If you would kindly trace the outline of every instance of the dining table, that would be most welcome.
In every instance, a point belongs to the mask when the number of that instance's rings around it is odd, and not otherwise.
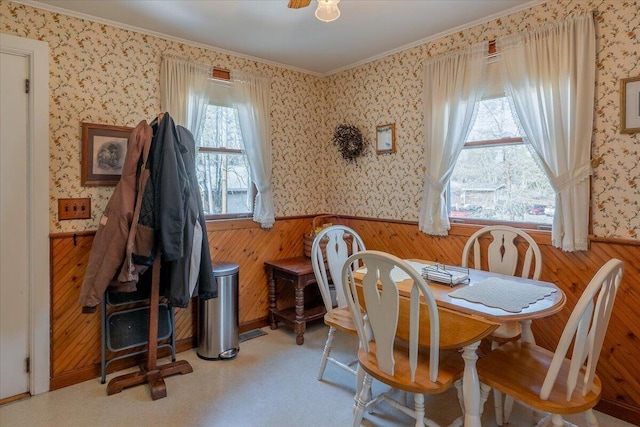
[[[567,301],[564,292],[557,286],[550,282],[500,274],[482,270],[470,269],[453,266],[444,266],[432,261],[417,259],[404,260],[425,278],[438,306],[460,314],[461,319],[475,316],[501,324],[519,323],[523,326],[521,340],[527,342],[535,342],[530,327],[532,321],[560,312]],[[482,407],[488,396],[490,389],[486,386],[481,387],[476,368],[478,358],[477,351],[481,341],[481,337],[477,340],[462,346],[462,356],[465,366],[463,376],[464,427],[481,427]],[[412,286],[411,278],[401,276],[393,277],[393,271],[392,276],[397,283],[400,296],[409,298]],[[447,284],[438,277],[439,281],[431,280],[429,274],[434,268],[449,271],[453,276],[463,280],[450,280]],[[364,271],[354,271],[356,283],[362,279]]]

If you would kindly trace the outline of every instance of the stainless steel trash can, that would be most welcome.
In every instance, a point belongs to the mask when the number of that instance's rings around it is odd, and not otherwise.
[[[200,358],[208,360],[230,359],[235,357],[239,349],[238,287],[238,279],[239,265],[232,263],[221,263],[213,262],[213,275],[218,285],[218,298],[199,300],[198,333],[199,344],[197,354]]]

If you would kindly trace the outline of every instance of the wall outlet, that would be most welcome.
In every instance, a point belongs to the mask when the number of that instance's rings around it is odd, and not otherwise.
[[[58,220],[91,219],[91,198],[68,198],[66,199],[58,199]]]

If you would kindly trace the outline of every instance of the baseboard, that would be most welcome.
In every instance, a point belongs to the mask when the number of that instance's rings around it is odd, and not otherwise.
[[[62,388],[99,377],[101,373],[100,366],[98,365],[92,365],[65,373],[50,379],[50,391],[56,390]],[[133,361],[135,357],[130,360]]]
[[[269,320],[268,316],[266,316],[261,318],[255,319],[249,322],[244,323],[239,326],[239,331],[240,333],[248,331],[253,329],[260,328],[264,327],[269,325]]]
[[[20,400],[25,399],[30,397],[32,395],[28,392],[24,392],[17,395],[8,397],[6,398],[0,399],[0,406]]]
[[[631,406],[620,402],[613,402],[602,398],[595,408],[595,409],[611,416],[617,418],[635,425],[640,425],[640,410],[636,407]]]
[[[239,325],[239,333],[247,332],[247,331],[268,326],[269,324],[269,319],[266,315],[265,317],[259,318]],[[191,338],[186,338],[176,342],[176,351],[177,353],[192,349],[198,347],[198,338],[195,336]]]

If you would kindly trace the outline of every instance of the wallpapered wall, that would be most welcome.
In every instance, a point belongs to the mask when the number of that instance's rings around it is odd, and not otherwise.
[[[416,221],[422,192],[423,170],[422,68],[425,58],[552,22],[580,11],[597,9],[597,43],[596,110],[592,155],[602,160],[593,176],[592,221],[594,234],[601,236],[640,239],[640,136],[619,134],[619,79],[640,74],[640,5],[639,1],[597,0],[556,0],[456,33],[325,78],[313,76],[279,67],[41,10],[4,0],[0,4],[0,32],[47,41],[50,49],[50,199],[51,232],[78,231],[97,228],[98,220],[113,189],[80,187],[80,122],[135,126],[141,119],[151,120],[159,111],[159,66],[163,53],[218,67],[248,71],[271,79],[272,101],[273,182],[277,217],[325,212],[389,219]],[[373,144],[355,163],[346,163],[330,141],[334,127],[340,123],[356,124],[369,142],[375,141],[375,125],[396,123],[397,153],[378,157]],[[64,197],[92,197],[92,220],[57,222],[57,199]]]
[[[355,164],[345,164],[338,156],[329,157],[328,174],[338,181],[328,196],[329,207],[336,213],[413,221],[417,220],[423,185],[423,139],[422,90],[423,64],[427,58],[501,36],[526,31],[581,11],[597,9],[596,22],[597,44],[596,104],[592,156],[602,159],[602,163],[595,169],[592,181],[592,214],[593,234],[601,236],[640,239],[640,134],[626,135],[619,134],[619,79],[640,75],[640,1],[615,1],[553,0],[532,8],[470,28],[329,77],[328,88],[329,116],[327,133],[338,123],[347,122],[357,125],[372,144],[367,154]],[[396,154],[378,156],[375,152],[375,126],[396,122]]]
[[[80,186],[81,122],[126,126],[134,126],[142,120],[151,121],[160,111],[159,72],[162,55],[173,55],[195,62],[233,70],[241,70],[271,79],[271,108],[273,152],[273,180],[276,215],[281,216],[313,214],[329,210],[321,195],[326,193],[323,164],[328,163],[328,147],[317,138],[317,129],[321,128],[327,105],[324,95],[325,80],[319,77],[213,51],[34,8],[16,3],[0,1],[0,31],[23,37],[38,39],[49,43],[50,55],[50,232],[80,231],[96,229],[101,215],[113,191],[113,187],[84,187]],[[57,221],[57,198],[92,197],[92,220]]]

